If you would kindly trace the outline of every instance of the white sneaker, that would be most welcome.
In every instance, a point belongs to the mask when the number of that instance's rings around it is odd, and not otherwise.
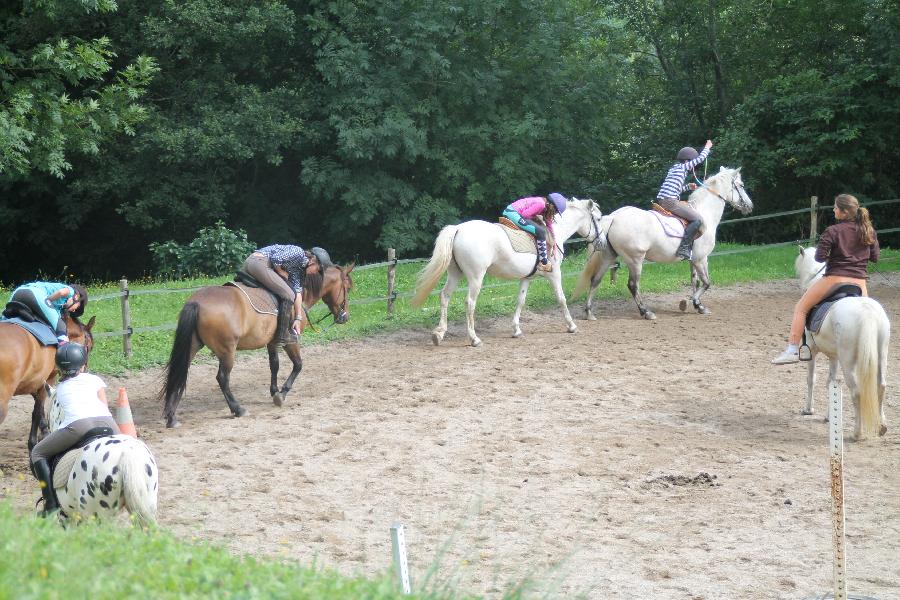
[[[790,364],[799,362],[799,352],[791,349],[787,349],[771,361],[773,365],[774,364],[779,365],[786,364]]]

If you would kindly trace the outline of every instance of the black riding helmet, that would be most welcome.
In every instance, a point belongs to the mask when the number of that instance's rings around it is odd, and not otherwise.
[[[689,161],[694,159],[699,156],[699,152],[695,149],[691,147],[683,147],[677,154],[676,160],[681,161]]]
[[[58,369],[63,376],[68,376],[75,375],[87,362],[88,357],[86,348],[82,345],[74,342],[70,342],[62,345],[57,349],[55,361]]]

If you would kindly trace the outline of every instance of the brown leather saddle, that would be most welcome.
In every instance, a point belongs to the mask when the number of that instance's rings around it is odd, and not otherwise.
[[[681,222],[683,228],[686,228],[689,223],[689,221],[671,212],[664,208],[656,202],[651,202],[651,210],[655,211],[666,217],[671,217],[676,219]],[[694,240],[698,239],[704,233],[704,228],[701,226],[694,235]]]

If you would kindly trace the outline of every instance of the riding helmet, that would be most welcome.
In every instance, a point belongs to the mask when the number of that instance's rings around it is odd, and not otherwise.
[[[558,213],[563,213],[566,208],[567,203],[566,199],[563,195],[554,192],[549,195],[549,200],[554,204],[556,208]]]
[[[55,362],[58,369],[63,376],[70,376],[76,374],[88,361],[87,351],[83,345],[74,342],[70,342],[60,346],[57,350]]]
[[[697,150],[691,147],[683,147],[678,153],[676,159],[679,161],[687,161],[695,159],[699,154]]]

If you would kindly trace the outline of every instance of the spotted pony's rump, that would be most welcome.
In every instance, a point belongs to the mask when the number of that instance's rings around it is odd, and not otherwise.
[[[95,516],[102,519],[113,517],[123,508],[127,510],[144,526],[156,522],[158,491],[158,475],[156,462],[150,450],[141,440],[125,435],[114,435],[97,439],[69,452],[74,455],[74,460],[67,460],[69,454],[60,461],[58,469],[71,465],[63,480],[63,472],[54,473],[54,488],[63,516],[74,519]],[[51,397],[51,430],[55,431],[62,419],[55,393]]]

